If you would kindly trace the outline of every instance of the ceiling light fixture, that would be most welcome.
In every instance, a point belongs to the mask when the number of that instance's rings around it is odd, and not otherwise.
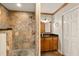
[[[19,7],[21,7],[21,4],[19,3],[15,4]]]
[[[49,16],[43,15],[45,16],[41,16],[41,22],[46,23],[47,23],[51,22],[51,18],[47,17]]]

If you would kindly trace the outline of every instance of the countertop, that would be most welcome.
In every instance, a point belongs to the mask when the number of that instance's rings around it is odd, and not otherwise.
[[[56,34],[48,32],[43,32],[45,33],[41,33],[41,37],[46,37],[53,36],[58,37],[58,34]]]

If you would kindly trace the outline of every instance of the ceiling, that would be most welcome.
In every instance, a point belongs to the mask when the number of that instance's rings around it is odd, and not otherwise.
[[[63,5],[63,3],[42,3],[41,6],[41,12],[44,13],[53,13]]]
[[[23,11],[34,12],[35,8],[35,4],[33,3],[21,3],[21,7],[19,7],[18,8],[17,3],[2,3],[6,8],[10,10]]]
[[[18,8],[17,3],[2,3],[7,9],[12,10],[21,11],[34,12],[35,10],[35,3],[19,3],[22,5],[19,7]],[[63,5],[65,3],[41,3],[41,13],[53,13]]]

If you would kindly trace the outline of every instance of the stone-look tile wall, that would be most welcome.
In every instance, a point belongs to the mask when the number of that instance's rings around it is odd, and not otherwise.
[[[20,56],[34,56],[36,52],[35,49],[35,45],[36,47],[35,43],[35,39],[36,35],[35,37],[36,33],[35,34],[36,30],[35,32],[36,27],[35,18],[34,17],[36,16],[32,13],[20,12],[9,12],[11,11],[8,12],[5,8],[0,5],[1,12],[2,14],[0,16],[0,28],[12,28],[13,30],[12,29],[13,33],[13,38],[11,39],[13,39],[12,43],[13,41],[12,47],[13,45],[12,49],[12,53],[11,53],[7,55]]]
[[[8,21],[9,19],[8,15],[9,16],[8,12],[1,4],[0,6],[0,29],[9,27]]]
[[[36,25],[35,21],[34,14],[30,13],[20,12],[11,12],[10,14],[11,18],[10,16],[11,21],[10,19],[11,24],[10,25],[13,29],[13,53],[11,54],[16,55],[26,55],[24,56],[29,55],[35,55],[35,33],[36,35],[35,31],[36,33],[35,28],[35,23]]]

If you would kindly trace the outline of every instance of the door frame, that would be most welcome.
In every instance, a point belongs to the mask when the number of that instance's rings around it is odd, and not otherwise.
[[[36,56],[40,56],[41,52],[41,50],[40,52],[41,48],[40,41],[41,43],[40,38],[40,14],[41,16],[40,8],[40,6],[41,8],[40,3],[36,3],[35,15],[36,25],[36,41],[35,39],[36,47]]]

